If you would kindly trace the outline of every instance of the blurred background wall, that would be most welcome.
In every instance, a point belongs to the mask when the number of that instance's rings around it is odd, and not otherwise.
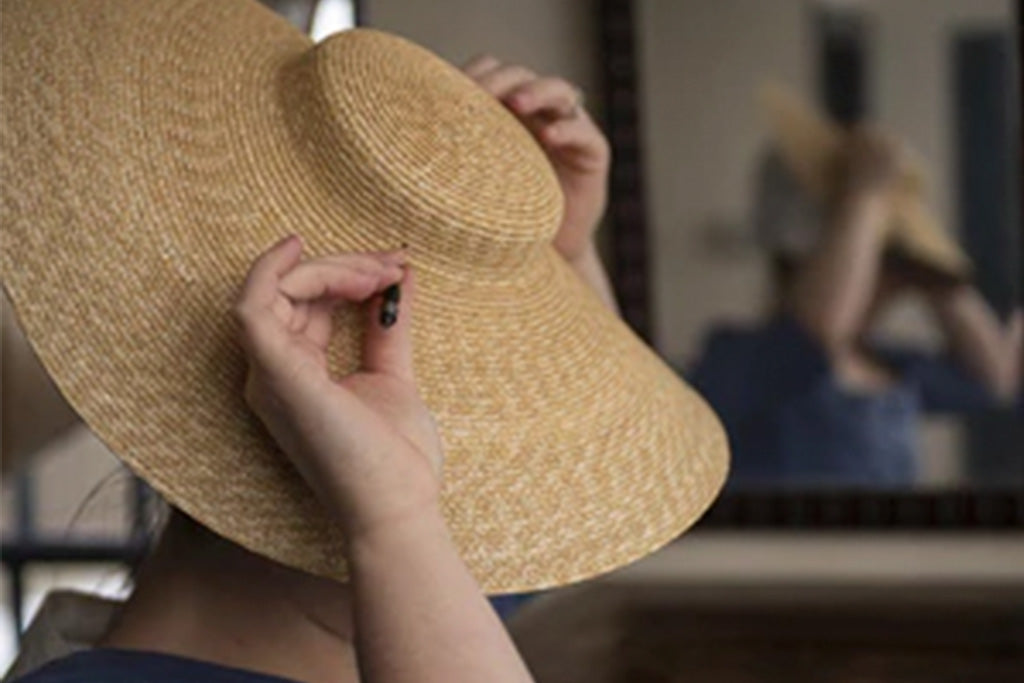
[[[653,251],[656,332],[655,343],[667,358],[681,360],[693,357],[711,320],[723,317],[746,319],[759,315],[769,292],[763,260],[752,243],[750,224],[753,168],[766,139],[765,121],[756,108],[755,91],[767,79],[784,82],[811,102],[815,101],[817,47],[813,26],[815,4],[804,0],[718,0],[713,1],[643,0],[637,3],[643,114],[648,165],[650,230],[657,249]],[[868,101],[870,117],[908,143],[923,159],[932,184],[932,204],[946,229],[957,230],[957,209],[954,188],[954,96],[948,43],[954,30],[1006,28],[1012,21],[1012,4],[1004,0],[866,0],[862,2],[824,2],[820,5],[856,6],[868,13]],[[905,307],[890,321],[890,329],[906,338],[934,340],[929,320],[913,307]]]
[[[572,81],[589,94],[589,105],[596,103],[600,97],[597,89],[596,14],[593,3],[576,0],[516,0],[512,2],[482,2],[478,0],[433,0],[429,2],[409,2],[405,0],[367,0],[366,20],[369,25],[403,35],[430,48],[446,59],[458,65],[479,54],[488,53],[505,62],[522,64],[542,74],[557,74]]]

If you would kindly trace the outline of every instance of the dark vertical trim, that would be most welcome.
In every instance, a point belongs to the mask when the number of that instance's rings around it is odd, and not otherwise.
[[[1018,199],[1017,204],[1017,213],[1013,218],[1017,231],[1017,261],[1024,269],[1024,0],[1017,0],[1016,32],[1017,52],[1017,60],[1012,67],[1017,73],[1017,92],[1011,93],[1011,103],[1017,115],[1017,128],[1016,132],[1017,152],[1017,166],[1014,170],[1012,179],[1016,185]],[[1018,289],[1017,296],[1018,303],[1024,302],[1024,294]]]
[[[869,52],[869,28],[867,18],[855,9],[818,8],[813,10],[814,33],[817,44],[817,86],[823,109],[835,120],[845,125],[851,125],[870,117],[873,106],[868,97],[870,73]]]
[[[16,498],[16,540],[21,543],[28,543],[35,537],[35,494],[34,477],[29,467],[25,467],[22,472],[17,474],[15,494]],[[12,614],[15,631],[20,642],[24,621],[24,578],[25,564],[21,562],[15,562],[7,565],[10,584],[10,599],[12,607]]]
[[[15,496],[16,494],[16,527],[18,538],[30,538],[34,531],[34,481],[27,466],[23,471],[17,474]]]
[[[129,529],[129,540],[142,544],[147,542],[151,534],[150,503],[152,491],[145,481],[133,475],[127,491],[126,509]]]
[[[1012,149],[1019,146],[1019,106],[1013,93],[1014,88],[1012,36],[1004,30],[963,31],[951,36],[951,89],[954,94],[956,157],[955,165],[959,205],[958,226],[961,239],[975,266],[974,284],[993,308],[1005,317],[1020,301],[1021,262],[1017,259],[1021,246],[1019,202],[1021,197],[1018,156]],[[973,485],[988,485],[1008,480],[1024,482],[1024,465],[1018,453],[1024,434],[1019,417],[1002,411],[971,416],[967,423],[967,465],[969,480]]]
[[[19,644],[23,635],[24,619],[24,573],[25,565],[21,562],[13,562],[5,564],[9,577],[10,600],[13,625]]]
[[[651,342],[651,330],[647,220],[639,107],[639,73],[635,40],[635,4],[629,0],[599,0],[601,66],[606,130],[612,145],[613,157],[609,188],[610,274],[623,317],[636,333],[647,342]]]
[[[953,62],[952,66],[955,126],[955,163],[959,204],[958,226],[961,239],[976,266],[975,283],[997,310],[1004,313],[1010,310],[1017,295],[1020,266],[1016,261],[1017,245],[1012,215],[1020,193],[1015,179],[1016,155],[1011,150],[1016,142],[1012,89],[1012,56],[1010,36],[1002,31],[983,31],[958,34],[952,38]]]

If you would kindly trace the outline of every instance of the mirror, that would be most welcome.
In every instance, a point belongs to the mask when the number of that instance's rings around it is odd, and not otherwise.
[[[1024,482],[1021,394],[1020,247],[1019,100],[1013,0],[773,0],[645,0],[634,7],[639,110],[646,182],[648,310],[653,343],[665,359],[696,384],[722,416],[735,451],[730,486],[734,491],[812,490],[925,491],[1020,487]],[[855,154],[853,130],[865,122],[886,136],[886,144],[862,140]]]

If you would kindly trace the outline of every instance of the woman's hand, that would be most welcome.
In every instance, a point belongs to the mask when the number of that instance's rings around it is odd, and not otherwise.
[[[586,255],[607,203],[607,185],[610,162],[610,147],[605,137],[583,107],[580,91],[565,80],[554,77],[541,77],[521,66],[503,64],[492,56],[482,56],[471,61],[464,68],[466,73],[507,107],[532,133],[546,153],[558,177],[565,200],[565,212],[562,224],[554,240],[555,247],[567,261],[574,265]]]
[[[816,339],[834,362],[846,357],[856,346],[870,320],[871,306],[877,291],[882,255],[891,221],[891,202],[889,196],[898,175],[898,151],[893,143],[872,129],[860,126],[852,135],[841,168],[843,181],[834,200],[826,229],[812,252],[799,266],[787,302],[790,311],[812,337]]]
[[[346,537],[359,670],[363,680],[392,682],[483,681],[525,683],[532,680],[509,637],[458,554],[438,507],[441,445],[434,420],[418,396],[413,374],[410,327],[414,282],[400,252],[337,255],[301,262],[302,245],[294,236],[272,247],[253,264],[235,308],[249,361],[246,400],[322,501],[339,516]],[[327,359],[334,307],[344,303],[364,303],[369,313],[361,370],[341,378],[330,377]],[[382,292],[400,282],[403,297],[396,322],[386,327],[381,323]]]
[[[903,153],[895,142],[879,131],[869,126],[860,125],[850,135],[846,154],[842,162],[843,190],[846,195],[855,197],[881,195],[885,195],[892,191],[899,179]]]
[[[503,64],[490,55],[471,60],[464,68],[466,73],[507,107],[533,135],[547,155],[559,179],[565,206],[562,222],[554,239],[554,247],[585,283],[589,285],[608,308],[619,314],[613,291],[593,239],[607,204],[607,187],[611,156],[607,139],[582,106],[582,95],[578,89],[563,79],[552,77],[541,77],[521,66]]]
[[[247,402],[323,503],[339,517],[349,540],[437,508],[442,451],[435,422],[418,395],[413,374],[410,328],[414,281],[401,252],[335,255],[301,262],[302,244],[293,236],[268,249],[252,266],[235,307],[249,364],[245,394]],[[329,376],[328,354],[334,308],[344,304],[363,304],[369,313],[361,371],[339,378]],[[402,298],[396,323],[386,328],[379,322],[383,290],[400,283]]]

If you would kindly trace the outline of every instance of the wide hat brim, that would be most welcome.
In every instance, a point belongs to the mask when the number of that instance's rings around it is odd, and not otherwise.
[[[253,258],[286,233],[302,234],[311,255],[390,248],[407,241],[418,282],[413,325],[415,368],[422,395],[439,422],[445,449],[443,512],[464,560],[489,593],[537,589],[583,579],[635,560],[672,540],[697,520],[725,481],[728,456],[724,433],[709,407],[589,291],[546,240],[532,248],[521,215],[556,227],[561,208],[553,173],[527,132],[493,99],[431,53],[393,36],[361,29],[330,39],[346,81],[332,102],[334,121],[355,136],[340,143],[331,130],[296,130],[290,116],[306,102],[295,98],[295,80],[325,78],[320,65],[297,75],[292,70],[313,52],[310,40],[261,6],[241,0],[109,0],[87,3],[22,1],[3,4],[2,203],[2,275],[30,340],[64,395],[103,441],[166,499],[219,534],[285,565],[328,577],[344,578],[343,538],[243,403],[245,364],[228,310]],[[342,310],[332,356],[337,373],[357,367],[362,318]],[[494,232],[507,242],[503,250],[488,250]],[[463,232],[448,240],[445,220]]]
[[[773,134],[773,140],[790,170],[809,194],[819,202],[834,195],[839,179],[838,172],[841,159],[847,147],[847,134],[835,123],[783,87],[766,83],[759,94],[761,105],[767,115]],[[889,245],[904,256],[945,276],[958,280],[967,279],[972,273],[972,264],[960,246],[944,231],[923,200],[926,187],[925,175],[919,164],[906,159],[900,181],[892,196],[893,220],[889,223],[887,236]]]

